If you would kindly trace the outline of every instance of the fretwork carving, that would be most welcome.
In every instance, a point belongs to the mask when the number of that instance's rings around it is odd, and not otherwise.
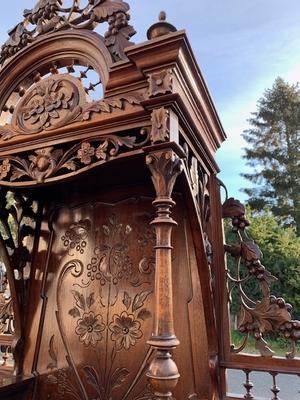
[[[9,32],[9,38],[6,43],[2,46],[0,58],[1,64],[27,46],[31,43],[35,42],[39,37],[56,31],[70,29],[88,29],[92,30],[100,23],[106,22],[109,28],[105,34],[105,44],[115,60],[125,59],[124,48],[130,44],[129,39],[135,34],[135,30],[128,22],[130,18],[129,11],[129,5],[121,0],[87,0],[80,2],[77,0],[73,0],[73,4],[69,7],[64,7],[64,0],[39,0],[34,8],[24,11],[24,20]],[[28,24],[33,26],[32,30],[27,29]]]
[[[238,288],[241,304],[241,308],[239,322],[239,331],[245,335],[245,340],[238,350],[232,347],[232,351],[239,352],[245,348],[250,334],[254,336],[256,343],[256,347],[263,356],[270,357],[274,354],[268,345],[264,338],[264,333],[271,332],[282,334],[286,339],[290,339],[292,344],[292,351],[286,355],[289,359],[295,357],[296,348],[296,344],[300,339],[300,321],[292,320],[291,312],[293,307],[282,298],[277,298],[271,295],[271,285],[276,279],[266,268],[261,262],[262,252],[254,241],[246,231],[249,223],[245,215],[245,207],[237,200],[229,197],[223,205],[223,217],[232,219],[232,230],[236,235],[238,244],[230,245],[225,245],[225,251],[232,255],[235,259],[237,264],[237,276],[228,275],[229,283]],[[259,283],[262,293],[262,299],[256,302],[250,299],[243,290],[243,284],[251,278],[255,278]],[[240,269],[240,264],[245,267],[247,274],[242,277]]]
[[[82,170],[88,166],[95,166],[107,162],[116,158],[121,153],[142,147],[147,143],[149,139],[148,135],[144,136],[147,131],[143,130],[131,136],[104,135],[98,138],[91,138],[75,144],[68,144],[63,147],[59,146],[43,148],[30,153],[21,154],[17,156],[0,157],[0,182],[5,185],[6,182],[16,182],[16,186],[26,183],[35,182],[41,183],[57,176],[63,177],[69,173]]]
[[[18,194],[5,191],[2,187],[0,194],[1,229],[0,232],[1,254],[6,270],[6,280],[9,285],[10,299],[2,301],[2,311],[6,316],[6,333],[12,334],[14,338],[12,351],[14,355],[15,363],[15,370],[18,374],[22,369],[23,338],[26,319],[28,279],[29,280],[35,229],[37,227],[38,211],[38,205],[31,198]]]

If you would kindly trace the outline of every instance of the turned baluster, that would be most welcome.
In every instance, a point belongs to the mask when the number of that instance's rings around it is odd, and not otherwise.
[[[279,399],[278,395],[280,391],[280,389],[277,385],[276,378],[278,374],[276,372],[273,372],[269,374],[272,376],[273,381],[273,385],[271,389],[271,390],[273,394],[272,400],[280,400],[280,397]]]
[[[251,392],[252,388],[253,388],[253,384],[250,380],[250,375],[251,371],[249,370],[244,370],[244,372],[246,375],[246,382],[244,384],[245,390],[246,388],[246,393],[244,397],[244,399],[250,400],[255,398],[254,397]]]
[[[152,174],[152,179],[156,192],[157,197],[153,204],[157,211],[157,216],[151,224],[155,227],[156,233],[156,244],[155,248],[156,256],[155,290],[155,301],[154,324],[152,336],[148,342],[156,351],[155,356],[150,365],[147,376],[153,389],[156,400],[171,400],[173,390],[176,386],[179,378],[179,373],[176,365],[172,358],[171,350],[176,347],[179,343],[174,331],[173,316],[172,270],[172,256],[171,235],[173,227],[177,225],[175,221],[170,217],[172,207],[175,204],[171,197],[175,182],[182,169],[181,161],[172,150],[163,150],[148,154],[146,161],[148,166]]]

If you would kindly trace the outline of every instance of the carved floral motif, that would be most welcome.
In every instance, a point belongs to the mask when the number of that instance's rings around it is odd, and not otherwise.
[[[1,180],[7,177],[7,176],[10,171],[11,166],[10,163],[9,159],[4,159],[1,165],[0,166],[0,178]]]
[[[72,146],[68,149],[64,149],[58,146],[56,148],[52,147],[43,148],[35,151],[31,154],[27,154],[21,158],[20,156],[3,157],[0,167],[0,180],[2,183],[16,181],[27,182],[33,181],[41,183],[52,177],[62,175],[74,171],[78,171],[86,166],[95,164],[98,162],[106,162],[118,156],[122,148],[127,149],[139,148],[148,142],[148,136],[145,138],[141,135],[129,136],[104,135],[98,138],[87,139],[83,142],[78,143]]]
[[[79,340],[87,346],[91,345],[96,347],[97,342],[102,340],[103,338],[102,332],[105,330],[105,326],[102,321],[102,316],[98,314],[97,316],[92,312],[83,314],[82,318],[77,321],[77,326],[75,332],[79,336]]]
[[[83,99],[83,93],[78,83],[74,77],[66,74],[52,76],[40,81],[30,90],[26,94],[18,105],[14,114],[17,116],[16,127],[24,132],[37,133],[43,130],[55,129],[74,120],[80,112],[79,106],[80,100],[80,95]]]
[[[149,85],[149,89],[148,93],[149,97],[154,97],[158,95],[162,95],[164,94],[171,93],[173,88],[172,83],[173,78],[172,71],[172,70],[167,69],[151,74],[149,74],[148,81]]]
[[[70,374],[64,370],[52,371],[48,378],[48,383],[56,386],[56,391],[71,399],[89,398],[86,393],[94,393],[91,398],[95,399],[108,400],[116,397],[116,390],[124,385],[124,391],[129,390],[134,397],[136,384],[145,372],[146,362],[151,355],[151,351],[145,354],[144,367],[138,371],[137,381],[133,380],[131,386],[129,381],[131,372],[124,361],[124,352],[132,352],[144,335],[144,324],[153,316],[148,308],[148,302],[153,291],[148,287],[149,283],[138,280],[137,284],[130,280],[132,271],[134,267],[128,252],[129,248],[128,240],[134,241],[133,234],[137,239],[143,236],[137,220],[135,224],[137,231],[125,220],[120,221],[120,215],[111,213],[102,223],[99,230],[93,232],[89,229],[90,225],[86,220],[74,222],[68,227],[62,238],[66,253],[71,248],[70,243],[75,250],[80,240],[88,241],[91,234],[95,235],[95,246],[90,263],[86,265],[78,259],[73,259],[67,262],[62,268],[58,278],[57,295],[57,319],[60,332],[64,343],[68,343],[65,348],[70,369]],[[63,326],[72,326],[81,348],[81,354],[92,351],[102,358],[104,365],[100,366],[90,358],[89,365],[78,364],[74,362],[76,350],[72,347],[70,337]],[[66,316],[62,301],[62,294],[66,287],[70,288],[70,279],[74,279],[71,291],[72,307]],[[57,363],[57,355],[52,337],[49,345],[50,369]],[[145,257],[149,257],[152,250],[152,244],[149,239],[142,252]],[[136,275],[145,275],[138,269],[138,262],[135,268]],[[75,382],[68,376],[74,371]]]
[[[133,347],[136,343],[136,341],[142,337],[141,324],[138,320],[135,320],[134,315],[128,314],[125,310],[121,315],[114,315],[113,320],[109,326],[111,333],[111,340],[115,342],[116,350],[118,351],[122,349],[129,350],[132,345]]]
[[[32,9],[24,11],[24,18],[23,22],[19,23],[16,28],[9,32],[9,38],[6,43],[2,46],[0,57],[1,64],[30,43],[35,41],[38,37],[45,34],[63,29],[71,28],[80,29],[89,29],[93,30],[98,23],[108,22],[108,30],[105,35],[105,44],[115,60],[125,59],[124,48],[130,44],[129,39],[135,34],[135,30],[128,22],[130,18],[129,11],[129,5],[121,0],[85,0],[85,4],[79,4],[79,0],[73,0],[73,4],[69,7],[64,7],[64,0],[39,0]],[[28,23],[33,24],[33,30],[29,31],[25,28]]]

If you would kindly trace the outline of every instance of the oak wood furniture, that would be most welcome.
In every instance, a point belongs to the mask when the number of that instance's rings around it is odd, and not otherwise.
[[[252,398],[251,370],[262,370],[272,373],[272,394],[277,400],[276,374],[281,373],[299,373],[299,360],[294,359],[294,350],[286,361],[273,356],[262,335],[269,330],[278,331],[291,339],[295,350],[300,331],[299,322],[292,320],[290,305],[270,295],[271,277],[261,263],[259,248],[244,235],[247,224],[244,207],[237,201],[228,197],[222,207],[215,153],[226,137],[185,33],[167,22],[165,13],[148,31],[148,41],[135,45],[129,41],[135,32],[129,21],[129,5],[121,0],[96,0],[84,1],[40,0],[33,9],[24,11],[24,19],[11,32],[1,51],[0,90],[0,177],[1,261],[3,265],[0,276],[0,343],[3,354],[0,370],[0,399],[151,400],[188,400]],[[231,218],[239,242],[224,247],[262,286],[262,302],[252,302],[243,291],[240,273],[228,283],[224,251],[222,218]],[[228,289],[230,284],[236,285],[240,292],[242,319],[238,327],[245,336],[244,347],[230,347],[230,321],[228,315]],[[245,370],[245,395],[230,396],[226,388],[226,372],[228,368]],[[249,335],[254,335],[261,357],[242,354]],[[98,24],[109,28],[103,37],[97,31]]]

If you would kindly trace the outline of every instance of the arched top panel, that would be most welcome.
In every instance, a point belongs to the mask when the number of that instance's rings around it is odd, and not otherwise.
[[[104,97],[105,87],[109,77],[109,70],[112,63],[112,59],[101,37],[97,33],[86,31],[67,31],[65,32],[57,32],[47,36],[46,40],[41,39],[14,56],[4,67],[0,72],[0,116],[1,134],[3,138],[14,136],[16,132],[23,133],[36,133],[46,130],[58,128],[68,123],[77,117],[79,106],[90,100],[100,100]]]

